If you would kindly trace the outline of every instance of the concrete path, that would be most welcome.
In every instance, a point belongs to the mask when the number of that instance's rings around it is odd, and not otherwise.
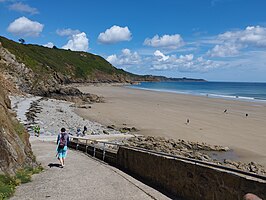
[[[120,200],[132,199],[140,200],[160,199],[164,200],[169,198],[157,191],[115,168],[94,159],[80,152],[69,150],[65,168],[51,167],[47,166],[51,163],[57,164],[58,162],[55,156],[55,144],[51,142],[46,142],[39,140],[32,140],[31,142],[33,151],[36,156],[38,161],[41,162],[45,169],[42,173],[33,176],[32,181],[18,187],[12,200],[43,200],[41,199],[51,200],[62,199],[67,200],[76,199],[74,200],[95,199],[95,200],[99,199],[103,200],[108,199]]]

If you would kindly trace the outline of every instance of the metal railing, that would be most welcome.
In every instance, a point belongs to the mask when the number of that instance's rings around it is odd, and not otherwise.
[[[93,147],[93,157],[96,157],[96,153],[98,149],[101,149],[102,151],[102,160],[105,161],[106,154],[106,150],[111,148],[108,148],[108,145],[112,145],[117,147],[117,150],[120,145],[121,147],[121,144],[112,142],[108,142],[95,140],[86,138],[71,136],[70,137],[70,141],[75,143],[75,142],[77,143],[76,148],[77,151],[80,145],[85,145],[85,151],[88,152],[88,148],[89,146]],[[101,145],[96,145],[98,144],[103,144]],[[86,142],[82,142],[82,140],[84,141]],[[114,158],[113,156],[112,158]]]
[[[219,165],[215,163],[208,162],[195,159],[191,158],[189,158],[177,155],[174,155],[162,152],[159,152],[138,147],[124,146],[126,145],[122,144],[111,142],[100,141],[86,138],[72,136],[70,137],[73,142],[77,142],[76,150],[78,150],[78,146],[81,144],[86,145],[86,152],[89,145],[89,141],[93,146],[93,157],[95,157],[96,153],[96,149],[97,149],[95,144],[102,144],[103,150],[102,148],[103,154],[102,159],[104,162],[106,151],[106,146],[108,145],[112,145],[117,146],[117,150],[121,145],[121,147],[125,147],[130,149],[137,150],[158,155],[165,156],[181,160],[190,162],[196,165],[203,165],[214,168],[227,171],[228,172],[232,172],[260,179],[264,181],[266,181],[266,176],[264,176],[257,174],[233,168],[231,168],[227,166]],[[79,140],[85,140],[85,144],[83,141],[83,143]]]

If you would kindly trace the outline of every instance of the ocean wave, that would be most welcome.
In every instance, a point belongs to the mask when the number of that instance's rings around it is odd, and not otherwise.
[[[239,99],[248,100],[255,100],[255,98],[251,97],[237,96],[233,95],[229,95],[215,94],[209,94],[207,95],[216,97],[227,98]]]

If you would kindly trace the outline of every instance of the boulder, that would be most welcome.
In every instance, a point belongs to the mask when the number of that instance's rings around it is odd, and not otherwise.
[[[115,130],[116,129],[115,125],[108,125],[107,128]]]

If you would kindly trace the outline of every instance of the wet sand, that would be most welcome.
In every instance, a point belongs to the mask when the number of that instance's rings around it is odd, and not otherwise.
[[[196,142],[204,142],[215,145],[221,145],[230,147],[237,153],[239,160],[248,162],[253,161],[266,166],[266,103],[252,102],[247,102],[232,100],[219,99],[197,96],[161,92],[147,91],[115,86],[81,86],[81,91],[97,94],[105,97],[106,103],[93,104],[91,109],[76,109],[75,112],[84,118],[107,125],[113,124],[119,127],[127,126],[131,127],[133,126],[140,130],[138,133],[144,135],[162,136],[168,138],[179,139],[183,139]],[[190,119],[187,125],[187,119]],[[245,116],[248,112],[248,117]],[[223,112],[227,109],[226,113]]]

